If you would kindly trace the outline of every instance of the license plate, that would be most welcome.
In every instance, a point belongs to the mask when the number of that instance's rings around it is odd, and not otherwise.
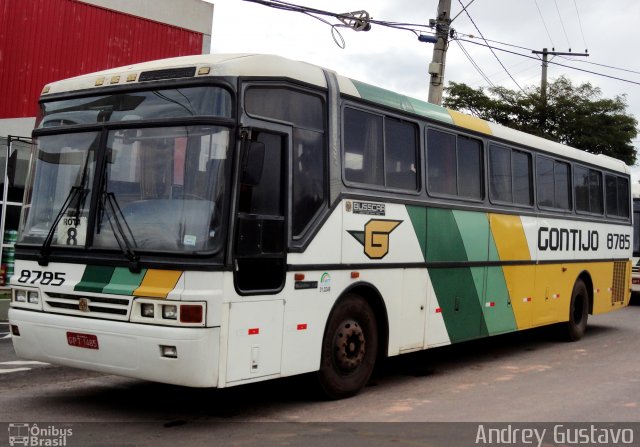
[[[89,349],[99,349],[98,340],[96,335],[71,332],[67,332],[67,340],[69,345],[72,346]]]

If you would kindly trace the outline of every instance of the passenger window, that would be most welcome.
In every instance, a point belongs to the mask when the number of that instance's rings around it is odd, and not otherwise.
[[[605,181],[606,183],[606,203],[607,215],[621,217],[629,217],[629,183],[627,178],[610,175],[606,175]]]
[[[346,108],[344,112],[344,159],[345,179],[350,182],[363,183],[380,186],[384,186],[383,165],[383,130],[382,126],[383,120],[381,116],[350,108]]]
[[[538,205],[544,207],[565,210],[571,210],[571,188],[569,164],[541,156],[537,156],[536,170]]]
[[[489,155],[490,196],[492,200],[501,202],[512,203],[518,205],[530,206],[533,204],[532,193],[532,166],[531,155],[528,153],[512,149],[508,147],[491,143]]]
[[[418,187],[416,162],[417,158],[417,130],[416,125],[386,116],[385,121],[385,182],[387,187],[410,190],[417,190]]]
[[[529,206],[533,205],[532,185],[532,168],[531,155],[527,153],[513,150],[512,152],[513,182],[513,202],[516,204]]]
[[[293,154],[292,158],[293,166],[292,191],[292,231],[294,237],[301,235],[309,223],[323,204],[325,200],[325,191],[324,180],[325,176],[324,133],[296,128],[293,133]]]
[[[456,171],[457,167],[456,138],[454,134],[439,131],[430,128],[427,133],[427,148],[428,180],[427,182],[430,193],[452,195],[456,195],[457,191],[457,176]]]
[[[343,160],[345,180],[349,182],[414,191],[418,190],[418,141],[416,125],[396,118],[383,116],[351,108],[344,108],[344,149]]]
[[[576,211],[581,212],[595,214],[603,214],[603,208],[602,176],[600,172],[580,166],[574,166],[574,181],[575,201]]]
[[[427,141],[428,189],[431,194],[443,194],[475,199],[481,199],[483,194],[482,181],[482,144],[479,140],[433,129],[427,129]]]

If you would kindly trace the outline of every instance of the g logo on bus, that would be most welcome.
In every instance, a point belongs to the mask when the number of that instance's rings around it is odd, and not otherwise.
[[[80,298],[79,303],[79,310],[83,312],[89,312],[89,300],[86,298]]]
[[[404,221],[392,220],[370,219],[364,226],[364,231],[348,231],[364,248],[364,253],[371,259],[383,259],[389,252],[389,236],[392,231]]]

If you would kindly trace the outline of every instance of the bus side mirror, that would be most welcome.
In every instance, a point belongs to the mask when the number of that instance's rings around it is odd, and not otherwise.
[[[265,152],[265,144],[261,142],[257,142],[251,141],[244,155],[242,177],[242,183],[254,186],[260,183],[263,169]]]

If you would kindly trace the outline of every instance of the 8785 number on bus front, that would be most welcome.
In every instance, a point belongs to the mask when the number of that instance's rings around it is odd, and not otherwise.
[[[61,272],[57,272],[34,270],[22,270],[17,281],[23,284],[34,284],[58,286],[62,285],[65,281],[65,273]]]

